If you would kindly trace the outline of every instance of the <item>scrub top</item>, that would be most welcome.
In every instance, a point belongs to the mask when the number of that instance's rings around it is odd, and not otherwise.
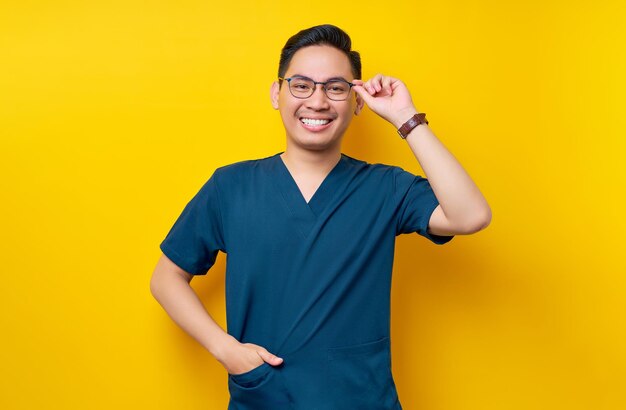
[[[323,410],[347,409],[374,410],[401,409],[391,369],[390,332],[390,292],[395,239],[399,234],[416,233],[441,246],[454,237],[433,235],[426,232],[430,216],[439,203],[427,179],[391,165],[368,163],[343,154],[307,203],[281,156],[281,152],[268,157],[238,162],[217,168],[186,206],[160,245],[164,254],[183,270],[194,275],[204,275],[213,266],[219,250],[227,254],[225,279],[227,332],[242,343],[253,343],[284,359],[280,366],[265,363],[242,374],[228,374],[229,410],[271,410],[282,409]]]

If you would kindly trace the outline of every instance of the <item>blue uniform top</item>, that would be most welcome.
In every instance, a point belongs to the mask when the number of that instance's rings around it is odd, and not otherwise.
[[[162,252],[182,269],[193,275],[204,275],[213,265],[219,250],[226,253],[226,306],[227,332],[242,343],[254,343],[285,359],[280,366],[265,363],[243,374],[227,375],[230,396],[229,409],[263,410],[268,409],[401,409],[391,371],[390,342],[390,295],[395,236],[416,232],[436,244],[444,244],[454,237],[433,235],[426,232],[430,216],[439,203],[427,179],[410,173],[397,166],[368,163],[343,154],[307,203],[281,157],[282,152],[265,158],[238,162],[218,168],[186,206],[160,245]]]

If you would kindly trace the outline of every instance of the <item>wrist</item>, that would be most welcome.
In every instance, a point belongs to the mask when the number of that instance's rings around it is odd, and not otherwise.
[[[226,333],[221,335],[214,339],[213,343],[210,346],[209,351],[217,360],[221,362],[227,357],[229,352],[235,344],[240,342],[231,335]]]
[[[402,139],[406,139],[412,132],[417,127],[422,124],[428,124],[425,113],[416,113],[407,121],[401,126],[397,130],[397,132]]]
[[[399,111],[392,119],[391,122],[394,126],[397,130],[414,115],[418,113],[418,111],[413,107]]]

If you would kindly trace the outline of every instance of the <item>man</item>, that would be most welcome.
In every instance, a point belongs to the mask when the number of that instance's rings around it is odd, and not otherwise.
[[[381,74],[362,82],[360,55],[351,49],[350,37],[336,26],[324,25],[303,30],[289,39],[282,51],[277,80],[271,85],[271,105],[280,112],[287,136],[285,151],[265,158],[243,161],[218,168],[189,203],[160,246],[163,254],[151,279],[151,292],[174,320],[213,354],[228,372],[229,409],[273,410],[280,409],[401,409],[391,370],[390,343],[390,290],[395,238],[399,234],[416,232],[436,244],[445,244],[457,234],[470,234],[488,226],[491,216],[489,206],[467,173],[430,130],[422,113],[418,113],[403,82]],[[368,163],[341,153],[341,140],[354,115],[358,115],[365,104],[400,131],[429,179],[416,176],[396,166]],[[226,284],[227,333],[220,328],[205,310],[189,284],[193,275],[206,275],[220,250],[227,253]]]

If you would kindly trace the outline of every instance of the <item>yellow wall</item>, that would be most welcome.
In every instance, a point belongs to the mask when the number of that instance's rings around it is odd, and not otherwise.
[[[363,58],[365,79],[379,72],[404,79],[419,110],[426,112],[433,130],[473,177],[493,208],[493,221],[486,230],[439,247],[416,235],[398,236],[392,305],[393,369],[401,401],[406,409],[450,410],[525,409],[624,409],[626,307],[624,190],[626,63],[623,1],[541,1],[519,2],[446,0],[433,2],[284,2],[265,5],[254,2],[162,1],[12,1],[0,5],[0,171],[2,242],[0,409],[109,409],[114,408],[225,409],[228,398],[226,370],[172,322],[149,292],[149,279],[160,253],[158,246],[180,212],[216,167],[240,160],[268,156],[283,150],[285,138],[279,114],[270,107],[269,87],[276,74],[279,50],[290,35],[313,24],[332,23],[346,29]],[[367,109],[344,138],[343,152],[365,160],[399,165],[419,175],[422,171],[410,150],[390,126]],[[225,328],[223,253],[208,275],[191,282],[216,320]]]

